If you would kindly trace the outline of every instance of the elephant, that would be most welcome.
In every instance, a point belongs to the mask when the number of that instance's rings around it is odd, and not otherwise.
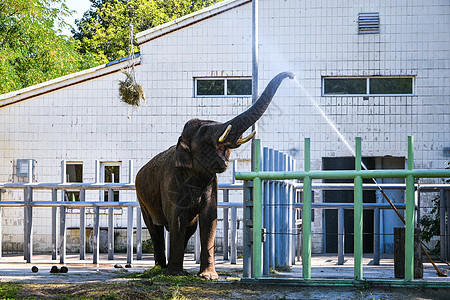
[[[217,279],[218,275],[215,270],[214,253],[214,243],[217,220],[217,178],[216,174],[224,172],[227,168],[231,150],[251,140],[255,134],[254,130],[247,138],[242,138],[242,134],[260,118],[267,108],[280,84],[287,77],[294,79],[294,74],[290,72],[283,72],[274,77],[256,102],[244,112],[224,123],[209,120],[191,119],[185,125],[176,145],[158,154],[142,167],[136,176],[135,184],[137,197],[142,211],[143,219],[146,224],[153,242],[155,264],[167,269],[165,274],[172,275],[185,275],[183,268],[184,253],[189,239],[195,232],[199,223],[201,245],[200,264],[200,270],[197,275],[206,279]],[[168,265],[166,264],[164,228],[168,230],[170,234]]]

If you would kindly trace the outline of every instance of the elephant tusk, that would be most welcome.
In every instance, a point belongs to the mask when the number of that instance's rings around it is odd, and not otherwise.
[[[224,141],[230,132],[232,127],[231,123],[230,126],[229,124],[223,134],[219,137],[218,142],[220,143]]]
[[[243,139],[239,139],[237,142],[237,145],[241,145],[249,141],[255,136],[256,132],[257,131],[253,131],[250,135]]]

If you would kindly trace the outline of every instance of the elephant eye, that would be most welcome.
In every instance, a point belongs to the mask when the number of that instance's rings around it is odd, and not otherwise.
[[[198,134],[202,137],[204,137],[206,134],[208,130],[208,128],[204,126],[203,126],[199,128]]]

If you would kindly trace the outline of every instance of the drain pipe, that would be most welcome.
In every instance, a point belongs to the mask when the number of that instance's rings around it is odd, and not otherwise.
[[[258,100],[258,18],[258,9],[259,5],[258,0],[253,0],[252,3],[252,105]],[[256,133],[255,138],[252,139],[251,150],[251,171],[254,171],[254,156],[255,144],[254,146],[255,141],[258,137],[257,122],[252,125],[252,132],[255,131]]]

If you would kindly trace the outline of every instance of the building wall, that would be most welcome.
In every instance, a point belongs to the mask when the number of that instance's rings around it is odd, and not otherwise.
[[[275,0],[271,1],[260,1],[260,84],[267,81],[277,72],[287,70],[296,72],[298,83],[284,82],[268,112],[261,120],[259,134],[264,144],[289,152],[297,158],[298,168],[303,169],[303,141],[305,137],[311,137],[311,149],[312,169],[322,169],[322,157],[352,156],[350,151],[311,102],[315,100],[353,148],[355,137],[362,136],[362,156],[407,156],[407,135],[414,135],[415,168],[445,168],[443,147],[449,147],[450,133],[450,73],[449,69],[450,47],[450,3],[443,1],[341,1],[326,0],[318,1],[293,1]],[[378,75],[388,76],[409,75],[416,76],[415,97],[370,97],[367,101],[360,97],[321,97],[321,76],[374,76]],[[362,12],[380,12],[380,33],[358,35],[358,15]],[[313,229],[317,233],[322,231],[322,212],[317,210]],[[313,235],[313,251],[320,251],[322,235]],[[316,193],[316,201],[322,201],[320,193]],[[423,206],[430,206],[425,195]]]
[[[449,63],[450,6],[447,1],[357,1],[311,0],[305,1],[261,0],[259,14],[259,91],[263,90],[268,81],[279,72],[288,70],[297,73],[297,81],[285,80],[265,115],[261,118],[258,134],[264,145],[290,153],[297,159],[297,169],[303,169],[303,139],[311,137],[312,169],[321,170],[323,157],[351,156],[350,152],[311,102],[315,100],[352,146],[357,135],[363,139],[363,156],[406,156],[408,134],[415,137],[415,168],[444,168],[443,147],[450,147]],[[249,97],[222,98],[193,98],[195,77],[251,76],[251,4],[246,4],[141,44],[141,65],[137,67],[137,79],[146,92],[147,102],[138,108],[132,108],[119,101],[117,80],[124,78],[120,72],[79,84],[0,109],[0,181],[17,181],[13,174],[15,159],[32,157],[36,162],[36,182],[61,181],[60,164],[61,159],[84,162],[84,182],[94,182],[94,161],[122,161],[121,181],[128,181],[127,160],[134,159],[134,173],[154,155],[176,143],[185,122],[194,117],[224,121],[241,112],[252,103]],[[415,97],[370,97],[367,101],[360,97],[321,97],[321,76],[377,76],[407,75],[416,76]],[[22,210],[5,209],[1,210],[4,224],[3,233],[4,241],[12,244],[4,249],[20,248],[22,240]],[[357,35],[357,21],[359,12],[379,12],[381,23],[380,34]],[[35,230],[39,244],[34,250],[48,250],[50,246],[50,225],[47,215],[39,212]],[[315,209],[313,252],[322,252],[322,211]],[[250,158],[249,145],[232,151],[232,159],[244,160]],[[24,195],[7,193],[2,198],[22,200]],[[126,224],[125,212],[114,221],[119,225]],[[68,226],[76,227],[78,223],[75,215],[70,217]],[[48,200],[49,194],[37,193],[35,199]],[[219,178],[226,182],[231,180],[230,170]],[[88,199],[98,200],[98,192],[89,192]],[[125,201],[134,199],[134,193],[123,193]],[[322,201],[321,193],[316,193],[316,202]],[[239,169],[249,168],[244,163]],[[233,200],[241,201],[237,194]],[[105,215],[101,222],[106,225]]]

